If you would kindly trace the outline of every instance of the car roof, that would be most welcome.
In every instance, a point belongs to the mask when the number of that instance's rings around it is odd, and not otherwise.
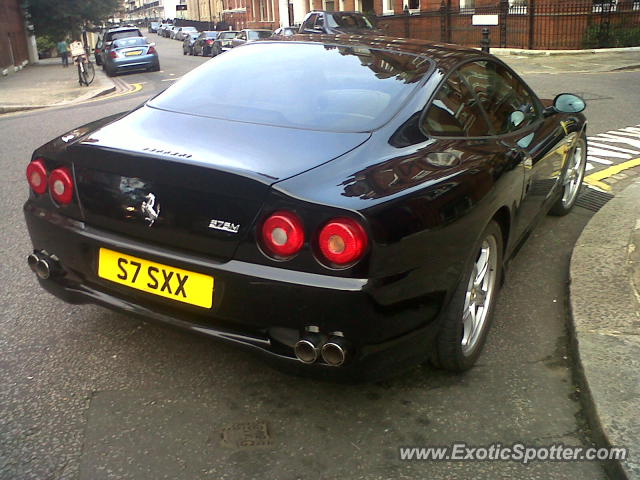
[[[117,32],[126,31],[138,30],[139,32],[139,28],[134,26],[129,26],[131,27],[121,27],[111,28],[107,30],[107,33]]]
[[[339,34],[335,35],[325,34],[297,34],[292,36],[269,39],[265,39],[259,42],[260,44],[289,42],[306,43],[317,43],[348,47],[366,47],[419,55],[432,60],[439,66],[448,69],[467,59],[482,57],[489,58],[493,57],[475,49],[452,44],[415,39],[403,38],[380,35]]]

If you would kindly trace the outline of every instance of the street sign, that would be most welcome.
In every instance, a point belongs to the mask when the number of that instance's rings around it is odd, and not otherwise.
[[[186,4],[184,5],[176,5],[176,11],[185,11],[187,10],[187,6]]]
[[[481,14],[474,14],[472,17],[472,25],[477,26],[494,26],[498,25],[499,21],[499,17],[497,14],[493,15]]]

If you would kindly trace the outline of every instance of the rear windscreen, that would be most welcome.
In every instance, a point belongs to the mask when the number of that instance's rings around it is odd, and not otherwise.
[[[129,37],[125,38],[119,39],[114,42],[114,46],[117,48],[129,47],[134,46],[146,46],[147,42],[146,38],[142,37]]]
[[[386,123],[398,110],[430,69],[430,62],[424,57],[363,47],[353,47],[308,43],[262,43],[258,42],[234,49],[209,61],[186,75],[178,82],[148,103],[150,107],[194,115],[279,126],[329,131],[370,131]]]
[[[137,29],[133,30],[131,30],[116,32],[112,32],[107,34],[107,35],[111,41],[123,38],[132,37],[139,36],[137,37],[142,37],[142,33]]]

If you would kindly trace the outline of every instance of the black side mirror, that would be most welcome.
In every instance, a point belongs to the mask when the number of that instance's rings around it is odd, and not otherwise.
[[[556,96],[551,107],[548,107],[545,111],[545,116],[548,116],[554,113],[581,113],[586,107],[586,102],[580,97],[576,95],[567,93],[563,93]]]

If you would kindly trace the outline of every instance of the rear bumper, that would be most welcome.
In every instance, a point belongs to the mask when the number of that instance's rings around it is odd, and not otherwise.
[[[127,58],[114,60],[109,62],[111,68],[115,70],[137,69],[148,68],[159,64],[158,56],[154,55],[144,55]]]
[[[40,282],[43,288],[69,303],[92,303],[202,334],[246,347],[264,355],[278,366],[300,373],[333,378],[360,379],[383,377],[426,359],[438,326],[439,301],[423,299],[416,305],[382,306],[376,303],[376,283],[365,279],[350,279],[306,273],[236,261],[219,263],[200,255],[153,245],[92,228],[51,211],[41,209],[27,202],[24,211],[34,250],[44,250],[59,257],[62,273]],[[97,277],[97,254],[100,246],[164,264],[213,276],[215,280],[212,309],[205,309],[180,303],[113,283]],[[293,346],[300,338],[306,326],[316,326],[324,333],[341,331],[350,343],[349,361],[340,367],[330,367],[322,362],[306,365],[294,358]]]

